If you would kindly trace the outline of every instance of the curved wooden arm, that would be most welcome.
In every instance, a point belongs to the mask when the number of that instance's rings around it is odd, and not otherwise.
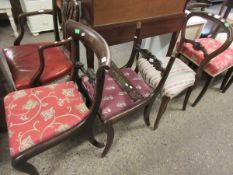
[[[19,15],[18,20],[20,28],[20,32],[18,36],[14,42],[14,45],[20,45],[20,43],[24,35],[24,25],[26,21],[26,17],[31,16],[40,15],[44,14],[53,15],[54,13],[54,11],[49,9],[44,10],[36,11],[26,13],[22,13]]]
[[[39,47],[38,51],[39,57],[39,67],[37,71],[32,78],[30,82],[30,87],[34,87],[40,85],[41,85],[40,82],[40,78],[44,70],[45,64],[45,60],[44,51],[47,49],[55,47],[64,46],[69,43],[71,43],[72,39],[71,36],[70,38],[60,41],[57,42],[57,41],[53,43],[44,45]],[[54,61],[56,61],[55,59],[57,58],[54,58]]]
[[[91,114],[90,120],[91,120],[95,117],[98,110],[100,106],[102,100],[102,96],[104,87],[105,75],[106,71],[110,69],[111,63],[109,46],[108,45],[102,36],[101,36],[95,31],[89,27],[82,24],[78,22],[72,20],[68,20],[66,23],[66,28],[67,34],[68,36],[72,36],[73,40],[72,41],[72,48],[75,48],[75,44],[80,41],[86,46],[91,49],[92,49],[95,54],[96,54],[97,58],[99,61],[99,66],[97,70],[96,77],[96,82],[94,94],[94,97],[90,111],[92,115]],[[78,54],[74,53],[77,52],[77,49],[72,49],[72,53],[74,56]]]
[[[93,50],[97,57],[99,61],[99,67],[104,66],[110,67],[111,63],[110,54],[110,50],[108,45],[102,36],[98,33],[89,27],[73,20],[68,20],[66,23],[66,28],[68,36],[72,36],[74,42],[80,41],[86,46]]]

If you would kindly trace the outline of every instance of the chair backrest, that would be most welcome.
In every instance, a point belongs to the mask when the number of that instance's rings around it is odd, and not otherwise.
[[[52,0],[52,5],[53,9],[44,9],[37,11],[26,13],[21,13],[18,18],[18,20],[20,28],[20,32],[17,38],[15,39],[14,44],[15,45],[20,45],[20,43],[24,35],[24,25],[27,17],[29,16],[42,15],[42,14],[51,15],[53,16],[53,20],[54,32],[55,41],[60,41],[58,22],[58,8],[56,0]],[[63,35],[63,39],[67,38],[66,33],[65,26],[64,28],[65,23],[68,19],[72,19],[78,21],[79,19],[79,5],[78,0],[62,0],[61,8],[62,22]]]
[[[68,37],[66,33],[66,29],[65,25],[67,20],[71,19],[75,21],[79,21],[79,15],[80,11],[79,6],[79,1],[77,0],[62,0],[61,7],[61,13],[62,23],[63,37],[64,39]]]
[[[204,60],[201,63],[199,67],[200,72],[208,62],[215,57],[227,49],[230,45],[233,40],[233,33],[232,28],[228,22],[223,18],[221,16],[210,13],[200,12],[192,12],[187,15],[182,28],[181,33],[181,37],[180,42],[178,47],[177,52],[181,52],[181,50],[183,46],[184,43],[188,43],[192,44],[192,45],[195,50],[203,52],[204,56]],[[187,24],[190,18],[194,17],[192,16],[198,16],[207,20],[211,21],[215,24],[220,28],[222,28],[227,35],[226,41],[217,49],[210,53],[208,53],[202,44],[198,42],[195,40],[191,40],[187,38],[185,36]]]
[[[219,12],[219,15],[223,17],[225,19],[226,19],[230,12],[233,7],[233,1],[231,0],[224,0],[224,1]]]
[[[197,3],[196,1],[190,0],[189,0],[186,6],[186,10],[190,10],[191,11],[199,9],[202,11],[206,10],[204,9],[210,6],[210,4],[208,3]]]
[[[109,47],[105,40],[95,31],[89,27],[82,24],[73,20],[68,20],[66,23],[66,29],[67,35],[72,37],[71,51],[71,55],[76,58],[78,50],[76,46],[79,41],[81,42],[89,48],[93,50],[97,57],[99,64],[96,74],[95,96],[92,108],[94,108],[93,110],[97,112],[98,109],[102,99],[103,88],[104,86],[105,72],[109,69],[110,69],[111,62],[110,57],[110,52]]]

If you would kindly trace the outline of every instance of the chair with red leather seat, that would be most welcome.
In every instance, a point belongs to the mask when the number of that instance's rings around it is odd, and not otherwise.
[[[104,82],[102,78],[104,75],[110,64],[110,53],[109,48],[104,39],[96,32],[90,28],[72,20],[67,23],[67,28],[72,38],[71,53],[72,57],[76,57],[77,52],[76,43],[80,41],[93,50],[100,62],[100,66],[98,69],[96,76],[97,85],[94,91],[93,105],[88,109],[80,92],[80,88],[72,81],[47,85],[15,91],[10,93],[5,97],[4,102],[5,111],[8,130],[10,153],[12,160],[12,166],[18,170],[22,171],[29,174],[39,174],[36,168],[32,164],[28,163],[29,159],[41,153],[63,141],[65,139],[72,135],[77,134],[80,130],[84,130],[87,135],[90,142],[97,147],[101,147],[92,135],[92,124],[99,108],[100,101],[102,97],[103,86]],[[75,72],[78,71],[78,66],[73,65],[75,68]],[[75,76],[78,82],[78,76]]]
[[[70,59],[69,51],[69,47],[63,47],[69,44],[69,39],[65,35],[64,40],[60,41],[57,17],[57,11],[56,0],[53,0],[53,10],[42,10],[33,12],[25,13],[20,14],[18,20],[20,27],[20,32],[14,43],[14,46],[10,46],[3,49],[3,53],[5,57],[5,62],[7,63],[9,70],[9,74],[7,78],[12,78],[12,84],[9,85],[10,91],[15,90],[23,89],[36,86],[50,83],[56,80],[65,79],[65,80],[72,79],[72,64],[76,61]],[[37,15],[53,15],[53,20],[54,30],[55,42],[44,42],[38,43],[20,44],[22,39],[24,35],[24,26],[27,17],[34,16]],[[63,23],[68,19],[78,20],[79,8],[77,0],[67,0],[63,1],[61,11]],[[38,74],[41,74],[40,79],[37,79]]]

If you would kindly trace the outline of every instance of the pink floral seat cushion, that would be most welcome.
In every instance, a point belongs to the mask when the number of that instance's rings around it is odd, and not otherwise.
[[[209,62],[205,68],[205,71],[209,74],[213,76],[215,76],[233,66],[233,49],[229,48],[214,58]],[[203,61],[204,57],[204,55],[202,51],[197,51],[191,46],[193,45],[189,43],[185,43],[183,46],[181,51],[183,55],[189,59],[193,62],[198,65]],[[223,45],[218,41],[211,38],[202,38],[196,40],[201,43],[207,51],[209,53],[211,53]]]
[[[89,111],[84,102],[81,95],[76,87],[73,82],[66,82],[64,83],[56,84],[17,91],[8,94],[4,99],[4,103],[6,116],[6,120],[8,128],[9,138],[10,153],[12,157],[13,157],[26,150],[55,136],[69,129],[78,124],[86,118]]]
[[[135,102],[130,98],[128,94],[124,91],[122,89],[116,81],[107,73],[105,77],[104,89],[103,94],[102,100],[99,112],[101,117],[104,121],[107,121],[114,118],[116,115],[138,104],[139,100]],[[147,97],[149,96],[151,92],[151,88],[147,85],[144,82],[141,77],[138,76],[132,69],[128,68],[124,68],[120,70],[123,72],[125,76],[127,76],[130,81],[139,91],[143,97]],[[94,93],[94,89],[87,76],[82,77],[82,83],[85,88],[88,92],[91,97],[93,98]]]

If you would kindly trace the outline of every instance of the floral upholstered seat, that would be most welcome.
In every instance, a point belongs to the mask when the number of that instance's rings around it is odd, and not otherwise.
[[[65,83],[56,84],[29,89],[17,91],[11,93],[6,96],[4,100],[6,117],[6,121],[8,126],[9,136],[9,143],[11,155],[13,157],[17,156],[20,153],[57,135],[73,127],[85,119],[89,113],[88,109],[83,101],[82,97],[77,88],[73,82],[67,82]]]
[[[99,111],[101,118],[105,121],[107,121],[111,119],[118,114],[136,105],[141,100],[135,101],[133,101],[129,96],[119,85],[110,75],[108,72],[105,77],[103,96]],[[120,70],[124,73],[125,77],[129,77],[130,82],[137,88],[143,97],[147,97],[150,95],[151,89],[148,85],[146,85],[142,79],[130,68],[124,68]],[[86,76],[82,78],[83,80],[82,82],[85,87],[92,98],[93,98],[94,93],[94,89],[87,76]]]
[[[212,76],[215,76],[219,74],[233,66],[233,49],[231,48],[229,48],[214,58],[209,62],[205,68],[205,71]],[[181,53],[187,58],[189,59],[197,65],[198,65],[203,61],[204,57],[204,55],[202,51],[198,51],[194,49],[190,43],[184,43],[182,49],[181,48]],[[209,54],[210,53],[211,53],[219,48],[222,44],[222,43],[214,39],[210,38],[200,38],[202,39],[198,39],[197,41],[202,44]]]
[[[173,65],[166,81],[163,87],[162,92],[162,96],[166,96],[170,98],[171,99],[176,96],[183,91],[194,84],[195,78],[195,72],[179,59],[176,59]],[[155,69],[146,59],[142,58],[141,57],[138,61],[138,68],[140,72],[144,79],[147,83],[149,85],[153,88],[156,88],[160,81],[162,76],[161,77],[161,72]],[[166,67],[170,59],[169,57],[165,57],[160,59],[161,63],[162,63],[162,67]]]

